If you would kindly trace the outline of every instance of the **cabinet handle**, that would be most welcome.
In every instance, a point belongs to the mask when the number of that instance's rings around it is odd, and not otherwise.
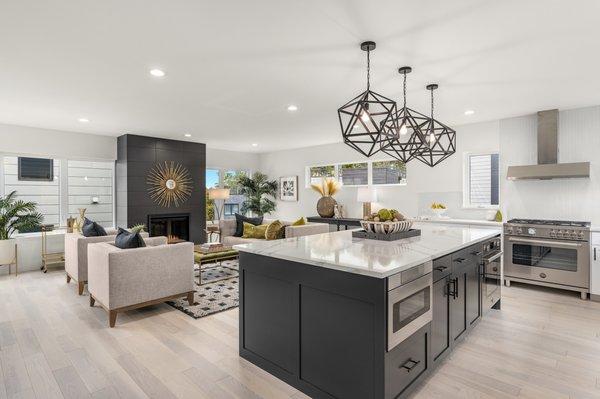
[[[475,251],[470,253],[472,254],[470,255],[478,256],[482,255],[483,252],[481,251]]]
[[[458,298],[459,296],[459,278],[457,277],[454,279],[455,283],[455,297],[453,298]]]
[[[467,259],[463,258],[458,258],[454,260],[454,261],[458,263],[462,263]]]
[[[445,266],[439,266],[435,267],[435,271],[436,270],[441,272],[447,269],[449,267]]]
[[[402,365],[398,368],[403,368],[407,370],[409,372],[420,363],[420,361],[416,361],[412,359],[409,359]]]
[[[450,295],[454,298],[452,299],[456,299],[458,295],[457,294],[457,290],[456,278],[455,278],[448,281],[447,285],[449,293],[449,297]],[[450,290],[449,285],[452,284],[452,290]]]
[[[594,261],[598,260],[597,259],[597,249],[598,248],[594,247]]]

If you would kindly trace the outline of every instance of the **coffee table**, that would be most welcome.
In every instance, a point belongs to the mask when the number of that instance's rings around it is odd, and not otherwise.
[[[194,260],[199,266],[199,272],[198,281],[199,285],[202,285],[202,270],[201,268],[203,264],[216,263],[220,264],[221,261],[238,259],[239,255],[238,251],[229,247],[221,251],[209,253],[202,253],[199,248],[199,246],[195,246],[194,255]],[[210,282],[221,281],[219,280],[213,280]]]

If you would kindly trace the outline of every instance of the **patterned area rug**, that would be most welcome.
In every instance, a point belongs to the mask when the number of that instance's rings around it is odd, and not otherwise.
[[[199,266],[195,264],[195,280],[196,292],[194,296],[194,305],[191,307],[185,298],[167,302],[168,304],[190,316],[196,319],[239,306],[239,295],[238,260],[229,260],[216,263],[202,265],[202,285],[198,285],[198,272]]]

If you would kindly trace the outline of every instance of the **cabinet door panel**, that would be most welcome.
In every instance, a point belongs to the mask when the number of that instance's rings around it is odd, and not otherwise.
[[[433,295],[432,300],[433,304],[432,327],[432,353],[434,362],[441,355],[450,347],[449,313],[449,307],[450,305],[448,293],[448,286],[449,278],[445,278],[433,284]]]
[[[476,263],[469,263],[466,269],[466,312],[467,322],[470,324],[474,323],[481,315],[481,302],[480,300],[481,296],[480,273],[480,265]]]
[[[451,291],[456,294],[450,298],[450,323],[451,337],[453,341],[459,338],[466,329],[467,325],[466,316],[466,288],[467,274],[464,268],[456,268],[456,273],[453,273],[451,283],[450,282]]]

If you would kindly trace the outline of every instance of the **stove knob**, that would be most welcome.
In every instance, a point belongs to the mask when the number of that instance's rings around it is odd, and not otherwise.
[[[558,230],[557,233],[557,237],[562,237],[563,235],[563,230]]]
[[[550,237],[556,237],[557,233],[556,230],[552,229],[549,234],[550,234]]]
[[[582,231],[580,231],[578,235],[579,239],[583,240],[584,238],[584,232]]]
[[[508,234],[512,234],[513,232],[513,228],[511,227],[507,227],[506,229],[506,233]]]
[[[517,235],[518,234],[522,234],[522,228],[518,227],[516,230]]]

